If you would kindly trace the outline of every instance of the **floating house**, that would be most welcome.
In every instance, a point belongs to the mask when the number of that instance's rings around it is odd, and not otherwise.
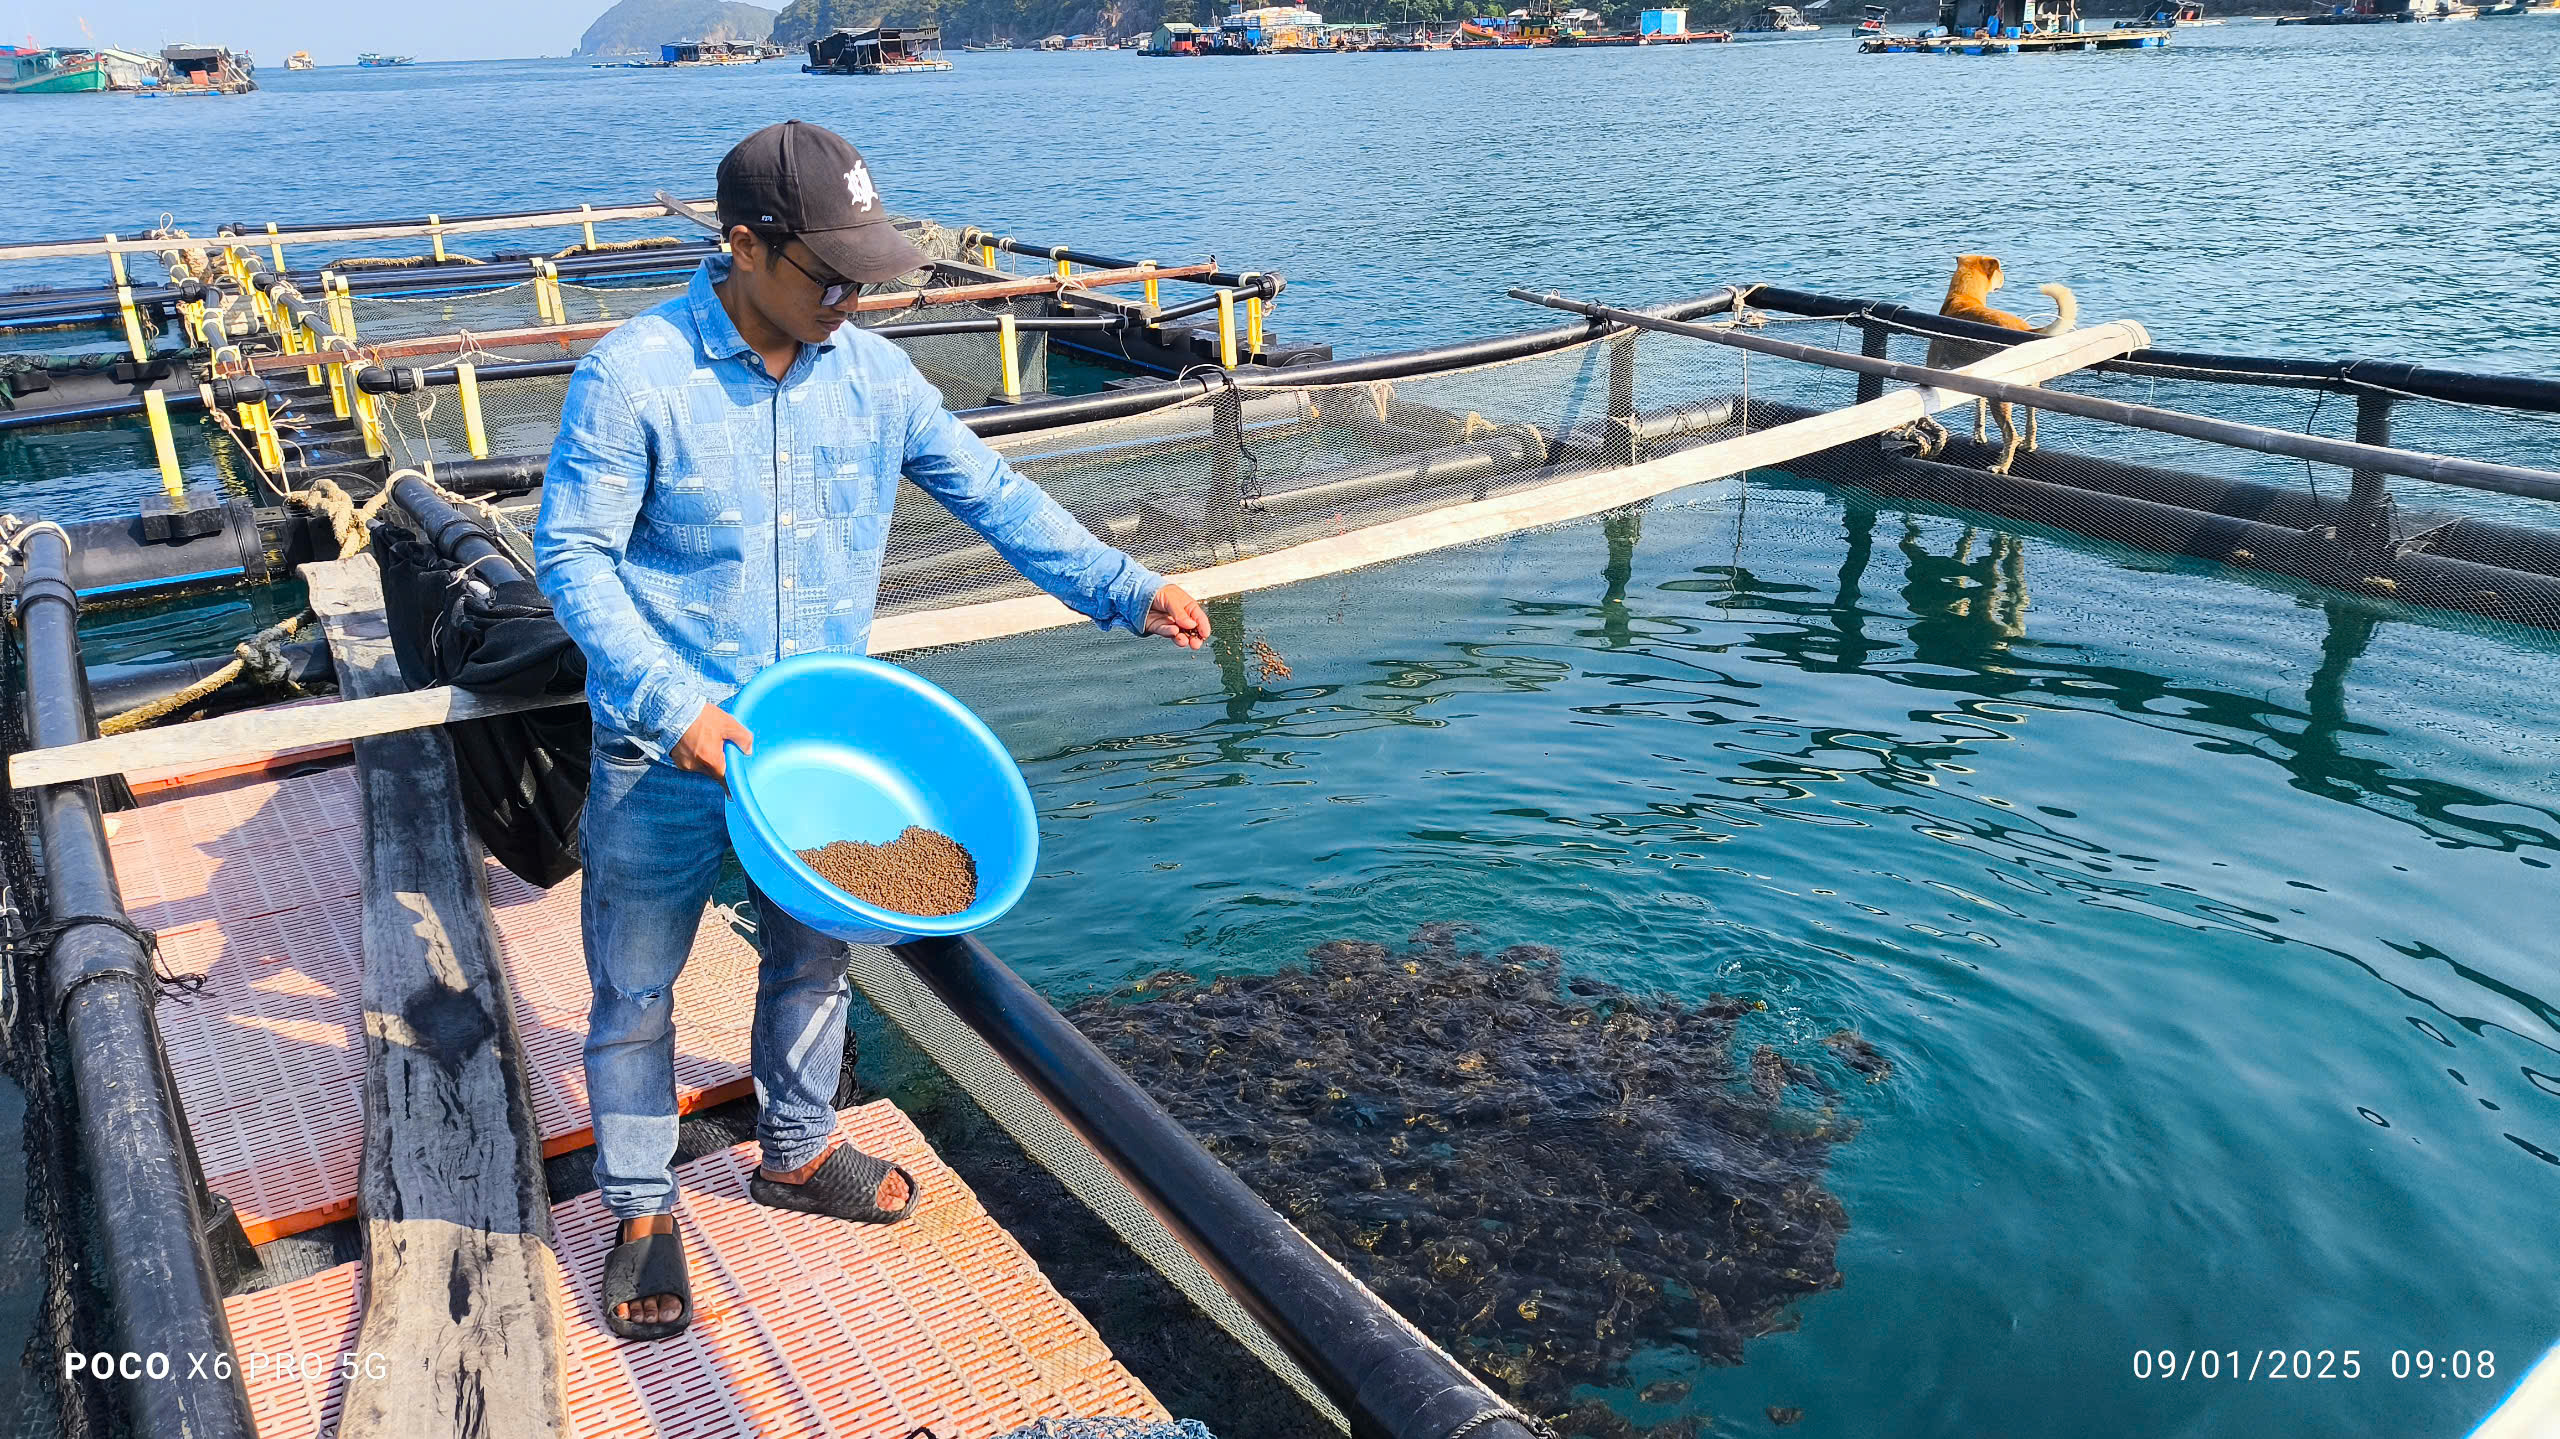
[[[903,27],[875,26],[859,30],[839,29],[810,43],[805,73],[848,75],[904,74],[951,70],[951,63],[943,57],[939,24]]]
[[[1214,37],[1199,26],[1186,22],[1165,22],[1158,25],[1150,37],[1143,53],[1154,56],[1197,55],[1207,53],[1214,43]]]
[[[2168,22],[2151,20],[2121,21],[2107,28],[2089,28],[2081,18],[2077,0],[1941,0],[1936,29],[1918,36],[1874,36],[1860,41],[1863,53],[1911,53],[1979,55],[2164,48],[2172,30]]]
[[[1799,37],[1819,32],[1822,26],[1806,20],[1800,9],[1791,5],[1767,5],[1734,32],[1736,40],[1767,40]]]
[[[175,44],[163,48],[160,58],[167,76],[161,88],[175,92],[234,94],[256,90],[253,58],[245,52],[233,53],[225,47]]]
[[[664,43],[660,50],[660,63],[667,66],[696,66],[753,64],[763,58],[762,47],[752,43],[723,40],[696,40]]]
[[[1688,10],[1683,9],[1649,9],[1641,12],[1638,34],[1647,39],[1685,36],[1688,32]]]

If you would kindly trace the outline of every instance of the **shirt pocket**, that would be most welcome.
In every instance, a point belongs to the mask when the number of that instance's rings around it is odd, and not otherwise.
[[[816,477],[825,498],[830,518],[855,518],[879,514],[886,505],[875,418],[868,415],[851,415],[835,419],[833,427],[839,432],[813,448]]]

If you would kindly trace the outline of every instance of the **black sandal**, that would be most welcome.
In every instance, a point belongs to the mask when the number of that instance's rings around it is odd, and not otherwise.
[[[793,1184],[768,1179],[760,1172],[750,1179],[750,1195],[759,1204],[863,1223],[892,1223],[904,1219],[913,1209],[921,1190],[912,1174],[900,1166],[857,1149],[848,1143],[839,1143],[804,1183]],[[876,1202],[883,1181],[894,1173],[905,1181],[907,1192],[905,1203],[892,1212]]]
[[[614,1333],[627,1340],[650,1342],[673,1337],[687,1330],[695,1312],[689,1281],[689,1270],[679,1232],[672,1231],[621,1239],[608,1255],[601,1291],[601,1307],[605,1323]],[[683,1313],[674,1320],[644,1321],[617,1315],[616,1307],[635,1304],[643,1297],[675,1296],[683,1305]]]

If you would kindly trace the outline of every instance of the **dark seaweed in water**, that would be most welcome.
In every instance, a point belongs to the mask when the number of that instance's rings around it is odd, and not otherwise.
[[[1833,1116],[1820,1075],[1764,1046],[1737,1058],[1736,1019],[1759,1005],[1716,994],[1700,1005],[1634,995],[1589,978],[1564,979],[1554,950],[1521,944],[1489,957],[1457,945],[1471,925],[1428,925],[1404,951],[1348,939],[1318,946],[1308,969],[1201,982],[1169,971],[1122,995],[1079,1002],[1069,1016],[1256,1191],[1403,1313],[1524,1408],[1575,1434],[1647,1433],[1573,1393],[1577,1385],[1622,1386],[1626,1362],[1639,1348],[1674,1347],[1722,1364],[1740,1362],[1745,1340],[1793,1325],[1790,1302],[1839,1284],[1834,1249],[1848,1219],[1820,1182],[1829,1151],[1853,1126]],[[1814,1091],[1818,1111],[1783,1103],[1790,1086]],[[1689,1418],[1649,1432],[1694,1433]]]

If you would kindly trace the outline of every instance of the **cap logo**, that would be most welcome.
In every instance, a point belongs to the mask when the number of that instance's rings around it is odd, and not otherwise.
[[[875,207],[878,195],[864,163],[859,160],[844,174],[853,205],[858,209],[867,212]]]

